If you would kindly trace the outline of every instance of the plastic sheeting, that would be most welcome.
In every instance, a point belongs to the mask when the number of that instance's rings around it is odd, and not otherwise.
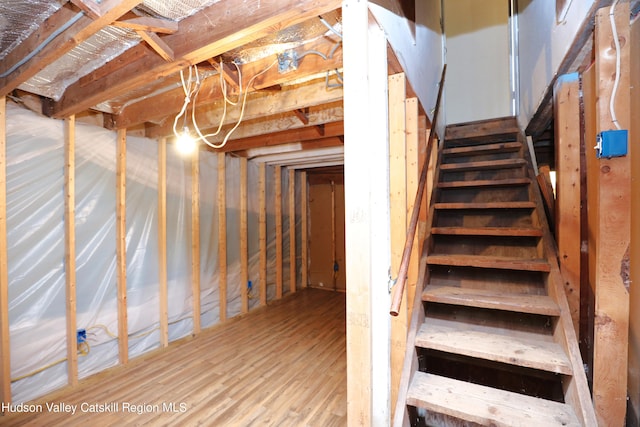
[[[67,384],[66,343],[66,311],[64,247],[64,134],[62,121],[45,118],[9,103],[7,107],[7,198],[10,337],[13,403],[21,403],[38,397]],[[79,356],[79,377],[83,378],[118,363],[115,226],[116,186],[116,134],[101,128],[78,123],[76,127],[75,211],[77,328],[87,330],[88,354]],[[157,230],[158,226],[157,141],[131,136],[127,138],[126,215],[127,285],[127,307],[130,358],[136,357],[159,346],[159,270]],[[167,155],[167,259],[169,340],[173,341],[191,333],[193,322],[191,276],[191,161],[182,159],[168,146]],[[214,325],[219,318],[217,250],[217,156],[204,150],[200,155],[201,320],[203,327]],[[238,209],[239,205],[239,159],[227,157],[226,187],[227,199],[228,317],[240,314],[241,300],[240,266]],[[257,305],[257,284],[259,280],[258,211],[258,165],[248,162],[249,260],[249,278],[255,285],[255,298],[250,300],[250,307]],[[275,246],[274,207],[271,201],[268,205],[268,300],[274,297]],[[288,237],[283,236],[284,262],[284,292],[288,292]],[[267,200],[273,200],[273,168],[268,168]],[[283,172],[283,196],[288,184],[287,174]],[[288,233],[288,219],[285,215],[282,228]],[[287,214],[287,199],[283,198],[283,214]]]

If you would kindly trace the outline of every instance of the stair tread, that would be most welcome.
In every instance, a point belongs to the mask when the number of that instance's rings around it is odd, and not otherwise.
[[[441,254],[432,254],[427,257],[427,264],[432,264],[473,267],[503,269],[520,270],[546,272],[550,272],[550,267],[548,263],[545,259],[526,259],[513,257],[497,256],[475,255]]]
[[[434,208],[439,210],[448,209],[532,209],[536,207],[535,202],[525,201],[518,201],[514,202],[483,202],[479,203],[475,202],[462,202],[440,203],[435,203]]]
[[[570,405],[515,393],[426,373],[422,372],[415,372],[410,385],[407,397],[407,404],[483,425],[510,426],[581,426]]]
[[[487,180],[452,181],[448,182],[438,182],[438,188],[457,188],[480,187],[501,187],[508,186],[529,185],[532,181],[528,178],[513,178],[509,179]]]
[[[520,167],[526,165],[526,160],[519,158],[514,159],[507,159],[497,160],[481,161],[457,163],[447,163],[439,165],[442,172],[453,172],[470,171],[484,169],[500,169]]]
[[[433,285],[428,285],[425,289],[422,295],[423,301],[468,306],[473,307],[494,309],[542,315],[559,316],[561,311],[558,306],[549,296],[543,295],[519,294],[511,294],[494,290],[488,289],[464,288],[451,286]]]
[[[514,365],[568,375],[572,374],[571,365],[561,346],[553,341],[545,341],[546,336],[539,334],[518,332],[503,328],[481,325],[475,325],[465,322],[454,320],[431,318],[426,318],[417,335],[414,344],[418,347],[426,348]]]
[[[490,144],[445,148],[442,152],[443,156],[461,156],[493,152],[511,152],[519,150],[522,146],[522,144],[518,142],[502,142],[500,143],[494,143]]]
[[[432,227],[432,234],[468,235],[483,236],[513,236],[522,237],[520,236],[529,237],[542,236],[542,230],[538,228],[528,227]]]

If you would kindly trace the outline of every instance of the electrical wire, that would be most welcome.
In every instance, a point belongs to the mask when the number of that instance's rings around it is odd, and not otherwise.
[[[320,21],[331,31],[335,34],[341,39],[343,38],[342,34],[339,32],[330,24],[323,18],[320,15],[319,17]]]
[[[619,0],[614,0],[610,8],[609,17],[612,29],[612,30],[616,52],[616,68],[615,79],[611,95],[609,106],[610,113],[612,121],[619,131],[621,127],[618,122],[615,111],[615,100],[617,93],[620,77],[621,59],[620,50],[620,46],[614,14],[615,14],[615,8]]]
[[[219,147],[225,146],[227,142],[231,135],[237,128],[241,123],[243,119],[246,103],[247,95],[255,79],[259,76],[265,73],[277,63],[279,63],[277,59],[260,72],[254,75],[249,81],[247,85],[247,88],[244,95],[242,106],[239,118],[237,122],[234,127],[229,130]]]

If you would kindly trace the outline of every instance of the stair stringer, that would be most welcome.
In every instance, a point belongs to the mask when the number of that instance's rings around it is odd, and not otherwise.
[[[528,163],[527,170],[532,182],[531,188],[536,202],[539,220],[543,234],[542,238],[544,254],[550,267],[546,280],[546,285],[548,294],[560,308],[560,313],[554,334],[557,342],[561,344],[572,366],[573,375],[567,379],[564,385],[565,398],[566,402],[573,407],[577,416],[584,426],[598,426],[595,411],[580,352],[577,338],[563,284],[564,283],[559,267],[557,250],[554,237],[552,236],[546,215],[543,206],[542,196],[535,177],[529,152],[524,149],[524,155]],[[521,141],[525,138],[520,134]]]

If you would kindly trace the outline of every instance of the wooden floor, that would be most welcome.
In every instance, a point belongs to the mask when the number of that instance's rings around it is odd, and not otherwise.
[[[158,426],[258,426],[346,426],[346,375],[345,294],[308,288],[264,308],[255,309],[251,313],[204,332],[196,338],[189,338],[173,344],[167,349],[132,360],[127,366],[114,368],[83,381],[76,387],[51,394],[35,403],[42,406],[42,413],[13,414],[0,418],[1,426]],[[46,405],[61,404],[76,405],[76,413],[55,413]]]

